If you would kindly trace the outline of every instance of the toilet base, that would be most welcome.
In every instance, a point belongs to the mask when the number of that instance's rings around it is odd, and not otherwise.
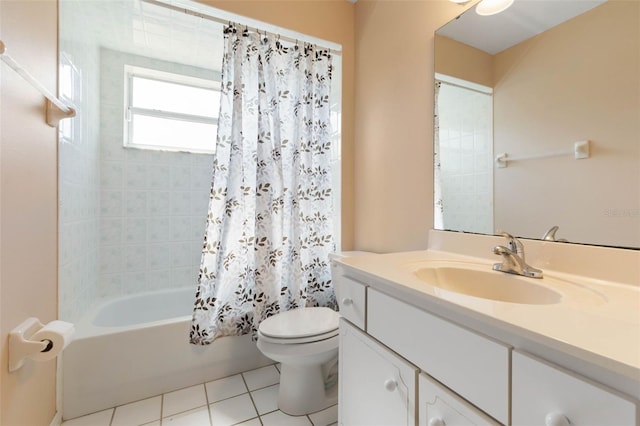
[[[285,413],[290,415],[297,416],[304,415],[322,410],[336,404],[338,399],[338,388],[337,383],[328,389],[325,389],[323,367],[322,365],[307,365],[281,364],[280,386],[278,398],[278,408]]]

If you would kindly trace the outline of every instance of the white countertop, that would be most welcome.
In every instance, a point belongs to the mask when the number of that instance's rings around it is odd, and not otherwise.
[[[528,341],[543,345],[631,380],[631,388],[636,384],[640,395],[640,287],[625,283],[613,282],[544,269],[545,276],[541,280],[530,278],[538,285],[549,286],[563,295],[559,303],[540,305],[510,303],[469,296],[445,291],[416,276],[414,271],[435,262],[464,262],[474,267],[491,271],[492,261],[483,258],[460,255],[444,251],[426,250],[414,252],[335,258],[341,265],[343,273],[370,286],[415,306],[424,308],[480,332],[491,335],[497,334],[486,330],[497,330],[511,337],[507,343],[513,345],[524,344]],[[551,279],[564,280],[568,284],[560,286],[549,284]]]

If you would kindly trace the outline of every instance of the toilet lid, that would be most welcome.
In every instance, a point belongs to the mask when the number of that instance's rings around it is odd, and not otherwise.
[[[338,329],[339,319],[339,314],[331,309],[324,307],[312,307],[308,308],[301,308],[283,312],[270,317],[266,319],[260,324],[259,329],[260,333],[265,336],[283,339],[296,339],[321,335],[330,333]]]

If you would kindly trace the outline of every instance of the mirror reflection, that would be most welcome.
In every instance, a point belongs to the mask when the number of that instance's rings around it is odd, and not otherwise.
[[[497,15],[479,16],[471,9],[436,32],[435,51],[436,86],[435,167],[435,229],[492,234],[501,229],[520,237],[632,248],[640,248],[640,1],[617,1],[517,0],[509,9]]]

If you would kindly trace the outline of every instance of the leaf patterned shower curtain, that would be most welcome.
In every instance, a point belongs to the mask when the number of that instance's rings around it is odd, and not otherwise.
[[[222,71],[221,102],[208,215],[190,337],[192,344],[210,344],[216,337],[252,333],[255,337],[260,321],[279,312],[303,306],[325,306],[338,309],[331,281],[328,255],[334,248],[332,229],[330,104],[329,99],[332,66],[330,52],[307,43],[286,47],[275,36],[255,33],[237,24],[225,28],[225,47]]]

